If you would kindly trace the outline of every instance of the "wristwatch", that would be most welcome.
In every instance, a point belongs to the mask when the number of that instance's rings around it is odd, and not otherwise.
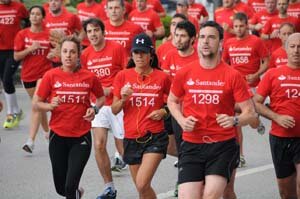
[[[239,123],[239,118],[236,116],[234,116],[233,119],[233,126],[237,126]]]
[[[99,107],[95,106],[90,107],[93,108],[96,116],[97,113],[98,115],[99,109]]]

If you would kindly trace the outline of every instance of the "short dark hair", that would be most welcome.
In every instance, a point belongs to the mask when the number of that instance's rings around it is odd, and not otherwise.
[[[175,30],[176,32],[176,29],[184,29],[188,34],[190,38],[195,37],[196,35],[196,30],[194,25],[189,21],[185,21],[187,20],[180,22],[179,22],[176,27]]]
[[[33,5],[33,6],[29,8],[29,14],[34,8],[38,8],[40,10],[43,17],[43,19],[46,15],[45,9],[41,6],[39,5]]]
[[[105,28],[104,24],[100,19],[96,18],[90,18],[84,21],[83,22],[83,28],[86,33],[87,31],[87,25],[90,24],[94,25],[95,26],[99,26],[103,34],[105,32]]]
[[[247,25],[248,23],[248,18],[246,14],[241,12],[239,12],[235,14],[234,13],[233,20],[237,20],[244,21]]]
[[[122,8],[125,8],[125,4],[124,0],[107,0],[107,4],[110,2],[115,1],[119,1],[120,4]]]
[[[176,18],[180,18],[184,20],[188,20],[188,18],[184,15],[180,13],[177,13],[173,15],[172,19]]]
[[[206,27],[212,27],[216,29],[218,31],[219,35],[219,39],[222,40],[223,40],[224,34],[224,30],[217,22],[213,21],[206,21],[208,22],[203,22],[205,23],[201,24],[200,30]]]

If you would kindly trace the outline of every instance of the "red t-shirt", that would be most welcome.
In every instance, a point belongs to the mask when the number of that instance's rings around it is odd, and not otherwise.
[[[14,50],[17,51],[22,51],[31,46],[33,42],[37,42],[40,43],[41,48],[38,49],[29,54],[22,60],[21,79],[26,82],[32,82],[37,80],[41,78],[44,74],[47,71],[52,67],[51,62],[47,57],[48,54],[51,47],[50,48],[49,36],[49,32],[46,30],[38,33],[34,33],[30,31],[30,28],[27,28],[20,31],[19,31],[15,38],[14,45]]]
[[[295,27],[297,32],[298,31],[300,30],[300,20],[294,17],[289,16],[286,18],[279,18],[279,16],[278,15],[269,19],[262,30],[262,33],[269,35],[275,30],[277,30],[279,29],[281,24],[287,22],[292,23]],[[274,39],[270,39],[271,47],[271,52],[275,51],[275,50],[281,46],[282,46],[281,40],[278,38],[272,38]]]
[[[255,12],[258,12],[266,8],[265,5],[265,4],[264,0],[248,0],[247,2],[249,6],[253,8]]]
[[[286,52],[284,48],[282,47],[279,48],[272,53],[270,59],[269,64],[269,68],[274,68],[279,67],[283,65],[286,65],[288,61]]]
[[[96,76],[92,73],[84,69],[80,69],[74,73],[64,72],[60,67],[49,70],[45,75],[42,80],[38,90],[37,95],[44,101],[46,100],[51,101],[54,96],[59,96],[63,102],[57,107],[50,112],[52,112],[49,125],[52,130],[59,135],[65,137],[79,137],[83,135],[88,132],[91,128],[91,122],[86,121],[83,117],[86,113],[86,110],[91,106],[90,101],[90,93],[94,94],[98,98],[103,96],[103,90],[100,82]]]
[[[214,17],[216,22],[222,26],[224,22],[225,23],[228,24],[231,29],[233,29],[233,20],[232,20],[235,13],[239,12],[238,11],[235,7],[231,8],[223,8],[223,7],[216,10],[215,9],[215,13]],[[228,39],[234,37],[235,37],[235,35],[230,33],[226,31],[224,31],[224,42]]]
[[[249,24],[253,24],[254,25],[259,23],[263,25],[264,27],[266,23],[270,18],[278,15],[278,11],[276,10],[275,12],[271,13],[270,13],[265,9],[263,10],[262,10],[254,14],[252,18],[249,20]],[[261,29],[259,32],[261,33]]]
[[[63,9],[61,14],[59,16],[55,16],[50,12],[47,13],[45,19],[44,18],[45,27],[50,30],[62,30],[68,35],[72,34],[77,31],[78,33],[82,28],[81,23],[77,15],[75,15],[71,13],[64,9]]]
[[[198,56],[197,49],[194,50],[193,54],[190,55],[185,57],[180,56],[176,48],[167,53],[165,60],[162,65],[161,67],[163,70],[165,72],[171,76],[171,79],[173,79],[176,74],[176,72],[188,64],[198,59]]]
[[[250,98],[246,83],[243,79],[239,72],[233,69],[223,62],[219,64],[213,69],[205,69],[199,64],[199,60],[198,60],[191,63],[178,71],[174,79],[171,87],[171,91],[174,95],[183,100],[183,113],[184,117],[192,116],[198,119],[195,126],[194,130],[190,132],[183,131],[183,140],[194,143],[202,143],[214,141],[218,142],[230,139],[236,137],[236,127],[228,128],[224,128],[218,125],[216,119],[216,114],[225,114],[233,116],[234,114],[234,103],[246,101]]]
[[[160,70],[154,69],[153,72],[143,78],[136,72],[134,68],[121,70],[117,75],[114,81],[114,89],[113,93],[115,97],[121,98],[120,92],[122,87],[126,85],[130,85],[133,90],[133,93],[129,100],[126,101],[123,108],[124,114],[124,119],[125,138],[137,138],[145,135],[149,130],[153,133],[157,133],[161,132],[164,128],[163,120],[156,121],[146,117],[155,110],[162,108],[164,104],[163,96],[169,93],[170,86],[171,82],[167,74]]]
[[[143,32],[143,29],[139,26],[129,21],[125,20],[124,23],[119,26],[115,26],[111,25],[109,20],[108,20],[104,22],[105,28],[105,39],[108,40],[116,41],[120,43],[126,50],[128,58],[130,55],[131,46],[133,38],[138,34]]]
[[[229,62],[231,66],[242,74],[243,78],[247,75],[256,73],[259,69],[262,58],[268,57],[269,54],[267,49],[264,45],[261,39],[254,35],[249,35],[242,39],[232,38],[227,40],[224,44],[223,53],[222,55],[225,62]],[[259,82],[259,80],[249,85],[251,87],[256,87]]]
[[[77,15],[79,18],[81,22],[81,23],[86,20],[90,18],[98,18],[102,20],[106,20],[107,17],[106,14],[105,10],[103,9],[101,5],[95,2],[95,3],[89,6],[84,2],[77,4]],[[85,37],[82,41],[82,45],[84,46],[88,46],[90,43],[87,37]]]
[[[173,45],[171,40],[170,40],[168,41],[167,41],[159,46],[156,51],[157,57],[158,57],[159,65],[162,66],[162,65],[165,60],[166,56],[168,52],[174,49],[176,49],[176,46]]]
[[[20,23],[21,20],[27,18],[28,16],[28,12],[22,3],[14,2],[12,2],[8,5],[0,4],[0,50],[12,50],[14,47],[14,39],[17,33],[21,28]]]
[[[190,4],[188,10],[188,15],[191,16],[192,16],[198,19],[199,21],[201,18],[202,17],[207,17],[208,15],[207,11],[203,5],[199,3],[192,3],[194,4]]]
[[[250,6],[247,4],[243,2],[240,2],[236,4],[235,7],[239,12],[243,12],[249,17],[247,18],[251,18],[253,15],[255,11],[254,10],[252,6]]]
[[[298,3],[289,4],[287,12],[288,15],[293,17],[300,18],[300,2],[296,2]]]
[[[155,32],[157,28],[159,28],[163,26],[157,13],[151,9],[146,9],[146,10],[141,12],[137,9],[134,9],[129,15],[129,20],[133,22],[135,24],[140,26],[144,31],[149,30],[153,32]],[[153,36],[152,40],[154,47],[155,45],[156,39]]]
[[[114,78],[119,71],[126,67],[127,61],[125,50],[121,45],[115,42],[111,41],[107,41],[103,49],[99,51],[97,51],[91,46],[88,47],[82,52],[80,61],[83,68],[87,69],[92,72],[96,74],[96,75],[100,80],[103,87],[112,87],[113,82]],[[105,102],[106,105],[111,105],[113,96],[112,92],[111,95],[107,96]]]
[[[278,125],[276,122],[272,121],[272,125],[271,129],[270,134],[281,137],[300,137],[300,102],[299,98],[300,94],[300,69],[292,69],[285,65],[280,67],[271,69],[267,71],[260,83],[256,93],[264,97],[270,96],[270,107],[275,113],[283,115],[287,115],[292,116],[295,120],[295,127],[286,129]]]
[[[158,0],[147,0],[147,7],[152,9],[156,12],[158,13],[165,12],[165,11],[160,1]],[[132,3],[132,8],[133,10],[136,9],[136,0],[133,0]]]

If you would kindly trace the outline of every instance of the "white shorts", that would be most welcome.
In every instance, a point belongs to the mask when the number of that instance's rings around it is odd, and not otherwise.
[[[108,129],[108,131],[113,133],[114,137],[118,138],[119,139],[123,139],[124,137],[123,117],[123,111],[122,111],[116,115],[113,114],[111,108],[111,106],[103,106],[99,111],[99,113],[97,114],[92,122],[92,127],[96,127],[94,128],[100,127]]]

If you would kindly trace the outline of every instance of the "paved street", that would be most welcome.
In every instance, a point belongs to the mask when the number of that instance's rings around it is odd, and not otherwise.
[[[1,127],[5,116],[5,109],[0,115],[1,126],[0,131],[1,142],[0,147],[0,199],[13,199],[17,198],[24,199],[53,199],[60,198],[56,193],[54,188],[49,158],[46,141],[41,132],[37,138],[34,153],[33,155],[28,155],[21,149],[28,136],[29,120],[31,105],[28,97],[24,89],[21,88],[17,89],[19,102],[26,115],[25,119],[23,120],[18,128],[11,130],[6,130]],[[239,199],[278,199],[279,196],[275,179],[274,170],[272,166],[267,134],[262,136],[257,134],[256,131],[248,128],[244,128],[245,152],[247,164],[245,168],[238,170],[236,184],[236,191]],[[176,159],[168,156],[161,164],[153,180],[153,186],[160,199],[165,198],[172,198],[173,191],[176,181],[176,169],[172,166]],[[81,181],[81,185],[85,190],[84,199],[94,199],[103,190],[103,183],[98,171],[94,157],[93,152],[85,170]],[[118,199],[134,199],[138,198],[135,188],[133,184],[128,170],[121,173],[114,173],[114,179],[118,193]],[[114,148],[112,144],[112,136],[110,135],[109,149],[111,157],[114,152]],[[270,123],[264,120],[268,131]],[[3,99],[3,94],[0,94],[0,99]]]

